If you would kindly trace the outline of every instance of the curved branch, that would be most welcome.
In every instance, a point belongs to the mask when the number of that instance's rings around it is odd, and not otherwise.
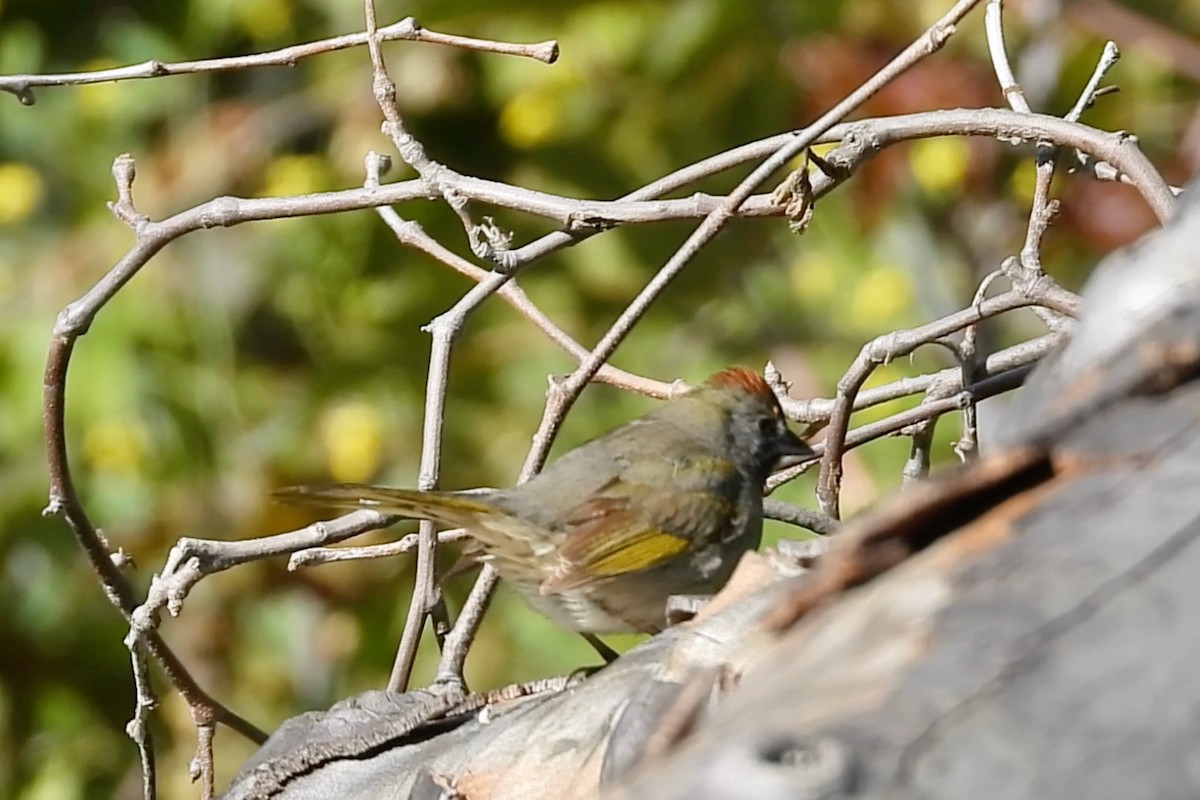
[[[59,515],[65,519],[101,582],[107,597],[133,628],[136,605],[132,589],[117,565],[96,528],[90,520],[75,489],[68,465],[65,431],[65,394],[67,369],[76,337],[58,333],[57,327],[52,339],[44,373],[43,415],[50,483],[50,501],[44,513]],[[190,706],[207,710],[215,721],[225,725],[260,744],[267,738],[264,732],[217,701],[200,687],[156,630],[140,634],[147,651],[161,666],[169,679]]]

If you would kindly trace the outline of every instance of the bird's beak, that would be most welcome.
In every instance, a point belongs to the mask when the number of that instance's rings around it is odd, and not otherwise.
[[[795,465],[812,459],[816,454],[807,443],[792,431],[788,429],[787,435],[779,441],[779,457],[777,461],[777,467],[786,467]]]

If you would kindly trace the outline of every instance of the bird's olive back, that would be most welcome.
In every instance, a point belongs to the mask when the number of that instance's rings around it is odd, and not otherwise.
[[[774,395],[732,387],[717,387],[704,385],[670,401],[655,410],[563,455],[527,484],[495,494],[497,503],[547,525],[619,479],[649,487],[685,491],[726,488],[731,470],[760,486],[782,456],[811,452],[788,427]],[[699,464],[711,465],[701,470]]]

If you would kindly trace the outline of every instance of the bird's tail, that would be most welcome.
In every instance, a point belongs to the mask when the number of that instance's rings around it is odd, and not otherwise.
[[[320,486],[296,486],[283,488],[273,493],[277,500],[292,505],[318,506],[341,509],[367,509],[407,518],[430,520],[447,527],[476,528],[482,519],[506,513],[481,497],[475,498],[461,492],[445,492],[385,487],[357,484],[335,484]]]
[[[344,509],[368,509],[408,518],[430,520],[445,528],[465,528],[471,538],[463,554],[463,565],[452,568],[450,575],[463,570],[476,561],[491,563],[509,580],[528,593],[535,593],[542,578],[538,565],[553,554],[554,546],[547,533],[524,521],[488,499],[489,490],[450,492],[428,491],[354,484],[337,484],[322,486],[294,486],[275,491],[275,498],[289,504]]]

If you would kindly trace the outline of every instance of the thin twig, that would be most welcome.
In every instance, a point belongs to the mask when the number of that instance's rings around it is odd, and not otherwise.
[[[1013,369],[1001,374],[988,377],[952,396],[920,404],[912,409],[854,429],[846,439],[846,447],[855,447],[885,436],[900,432],[916,422],[962,409],[966,406],[1017,388],[1022,384],[1032,370],[1033,364]]]
[[[33,89],[38,87],[80,85],[166,77],[166,76],[240,70],[259,67],[295,66],[301,59],[363,45],[367,40],[367,33],[353,33],[252,55],[183,62],[165,62],[154,60],[117,68],[74,73],[18,75],[0,76],[0,90],[12,93],[25,105],[34,105]],[[530,44],[507,43],[441,33],[423,28],[412,16],[379,29],[378,36],[381,41],[404,40],[434,43],[466,49],[531,58],[549,64],[556,60],[559,52],[557,42],[553,40]]]
[[[946,384],[949,391],[956,391],[962,388],[961,371],[956,367],[926,374],[901,378],[883,385],[860,391],[855,397],[853,411],[858,411],[906,397],[927,392],[933,384]],[[995,374],[1036,362],[1064,341],[1063,335],[1051,333],[1010,347],[992,354],[985,359],[984,370],[987,374]],[[789,418],[812,424],[828,422],[838,401],[836,397],[804,400],[792,400],[787,404],[792,407],[787,411]]]
[[[429,159],[422,145],[405,129],[396,99],[396,89],[386,70],[377,33],[374,0],[364,0],[368,49],[372,66],[374,95],[385,118],[383,129],[393,142],[401,158],[416,170],[423,180],[437,187],[439,193],[459,216],[470,237],[474,224],[465,211],[466,201],[441,182],[442,166]],[[429,616],[444,601],[434,575],[438,540],[435,524],[430,520],[421,520],[418,530],[418,546],[414,584],[405,624],[387,685],[390,691],[402,692],[407,689],[425,623]],[[461,325],[428,328],[433,338],[427,378],[421,455],[418,473],[418,489],[429,490],[436,488],[440,469],[440,453],[450,351]],[[381,161],[368,154],[366,188],[378,188]]]
[[[1016,288],[1025,291],[1034,284],[1040,284],[1038,291],[1069,295],[1043,271],[1040,260],[1041,242],[1058,209],[1058,203],[1050,198],[1050,189],[1060,150],[1056,143],[1047,138],[1037,142],[1035,158],[1035,180],[1025,240],[1020,253],[1019,261],[1009,262],[1005,271]],[[985,25],[992,64],[1005,97],[1011,107],[1019,113],[1031,114],[1031,109],[1012,72],[1004,42],[1001,0],[989,0],[985,10]],[[1097,95],[1100,81],[1120,56],[1115,44],[1108,42],[1097,65],[1079,98],[1064,120],[1075,123],[1086,108],[1090,107]],[[1070,327],[1060,314],[1042,306],[1034,306],[1033,311],[1052,330],[1063,330]]]
[[[414,248],[478,283],[488,280],[496,280],[495,273],[484,270],[451,251],[428,234],[419,223],[403,218],[390,206],[379,206],[375,210],[392,231],[400,244]],[[538,328],[554,343],[579,362],[587,356],[588,350],[556,324],[532,302],[516,282],[510,277],[494,291],[515,310]],[[666,400],[681,389],[680,384],[660,381],[637,375],[606,364],[597,375],[598,381],[649,397]],[[384,157],[372,152],[368,154],[368,162]],[[378,164],[373,169],[380,170]]]
[[[213,749],[213,743],[215,728],[211,719],[204,715],[193,714],[193,721],[197,734],[197,744],[196,753],[189,765],[189,769],[193,782],[200,782],[202,800],[212,800],[215,795],[215,767]]]
[[[910,453],[902,469],[902,485],[906,486],[927,477],[930,472],[932,443],[938,417],[931,417],[911,426],[910,435]]]
[[[763,513],[765,518],[776,520],[823,535],[830,535],[836,532],[839,526],[839,522],[817,511],[792,504],[772,498],[765,498],[763,504]]]
[[[849,420],[855,397],[865,381],[877,366],[907,355],[922,345],[929,343],[990,317],[1039,302],[1054,304],[1054,298],[1034,298],[1014,290],[913,329],[895,331],[877,338],[866,344],[838,383],[837,394],[826,437],[817,492],[822,512],[839,519],[839,500],[842,471],[841,459],[844,453]],[[1057,307],[1060,312],[1067,313],[1070,309]]]
[[[290,556],[287,567],[289,571],[336,562],[356,560],[365,560],[392,557],[410,552],[419,545],[419,534],[408,534],[396,541],[380,544],[355,547],[314,547],[296,551]],[[453,543],[467,539],[469,535],[464,529],[453,529],[437,532],[439,544]]]
[[[478,575],[466,600],[454,624],[445,639],[442,654],[438,664],[436,681],[440,683],[464,684],[463,671],[467,654],[483,616],[489,606],[499,577],[493,565],[485,564]]]
[[[131,666],[135,688],[135,709],[133,718],[126,724],[126,733],[138,748],[143,781],[143,797],[147,800],[154,800],[157,796],[157,772],[153,741],[148,728],[150,712],[156,707],[157,701],[153,693],[145,648],[141,640],[131,634],[124,639],[131,656]]]
[[[1084,112],[1092,106],[1096,98],[1111,91],[1114,87],[1101,88],[1100,83],[1109,71],[1120,58],[1120,52],[1115,42],[1108,40],[1105,44],[1100,57],[1089,79],[1072,108],[1064,117],[1069,121],[1078,121]]]
[[[161,572],[152,581],[145,600],[131,615],[131,626],[142,633],[153,631],[164,608],[173,616],[177,616],[188,593],[204,577],[243,564],[336,543],[361,534],[395,524],[399,518],[364,509],[355,511],[334,520],[318,522],[294,531],[244,540],[212,540],[181,538],[171,549]]]
[[[978,402],[1020,386],[1033,368],[1034,364],[1026,364],[986,378],[976,385],[967,387],[948,396],[922,403],[912,408],[851,430],[845,438],[844,446],[847,451],[883,437],[903,432],[920,423],[963,408],[967,403]],[[806,473],[817,461],[812,460],[777,471],[768,479],[764,490],[768,493]],[[825,451],[827,444],[820,442],[813,445],[813,449],[818,459]]]
[[[1038,140],[1035,151],[1035,182],[1025,243],[1021,255],[1022,274],[1009,274],[1015,285],[1028,285],[1043,276],[1038,255],[1041,240],[1057,209],[1057,204],[1051,201],[1049,193],[1057,158],[1055,146],[1049,140]],[[988,0],[985,10],[985,28],[992,63],[1006,100],[1014,111],[1027,114],[1032,111],[1012,71],[1004,42],[1001,0]],[[1061,330],[1060,317],[1050,309],[1034,306],[1032,311],[1052,330]]]
[[[435,190],[460,219],[473,252],[480,258],[491,259],[503,265],[510,238],[488,220],[478,226],[467,212],[468,200],[454,189],[456,173],[430,158],[421,143],[407,130],[398,106],[395,86],[386,69],[378,36],[374,0],[363,0],[366,19],[366,41],[372,66],[374,96],[385,118],[382,129],[395,146],[401,159],[415,170],[423,181]]]
[[[963,338],[956,351],[960,367],[962,386],[977,384],[983,374],[983,365],[978,352],[978,324],[971,324],[964,329]],[[977,404],[971,403],[963,409],[963,418],[960,436],[953,449],[960,459],[965,462],[975,458],[979,455]],[[1002,272],[994,271],[983,278],[978,286],[972,301],[972,306],[978,306],[983,302],[991,285]]]

